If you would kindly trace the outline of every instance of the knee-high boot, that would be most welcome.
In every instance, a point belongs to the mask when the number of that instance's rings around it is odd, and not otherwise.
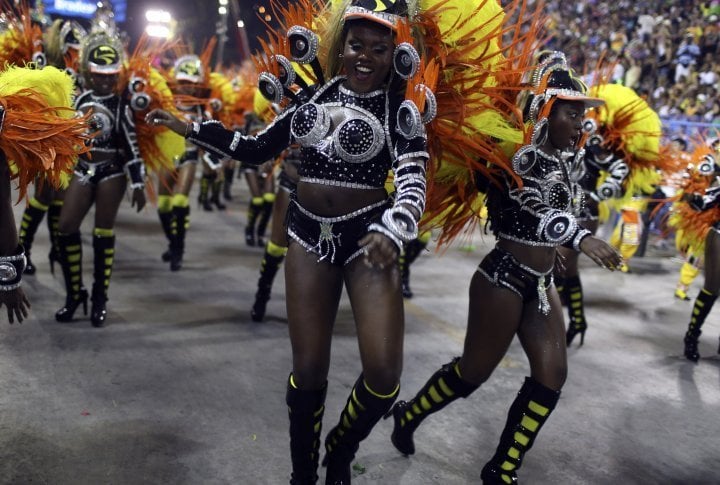
[[[412,299],[413,293],[410,287],[409,278],[410,280],[410,265],[416,260],[419,255],[427,246],[430,233],[427,233],[428,237],[427,238],[422,235],[410,242],[406,245],[399,259],[401,274],[402,289],[403,297]]]
[[[218,178],[217,174],[213,174],[211,180],[211,193],[210,202],[216,206],[220,210],[226,210],[227,206],[221,202],[220,198],[220,194],[224,181]]]
[[[327,385],[319,390],[301,390],[296,387],[291,373],[288,381],[286,399],[290,423],[290,443],[292,467],[290,485],[314,485],[318,479],[317,471],[319,459],[319,451],[321,439],[322,420],[325,408],[324,404],[326,395]]]
[[[261,264],[260,275],[257,286],[257,290],[251,312],[252,321],[259,322],[263,321],[267,303],[270,298],[273,282],[277,272],[284,259],[287,248],[275,244],[271,241],[268,241]]]
[[[51,273],[54,274],[54,263],[59,260],[58,251],[58,239],[60,214],[65,201],[61,200],[53,200],[48,209],[47,223],[50,236],[51,247],[48,255],[50,264]]]
[[[32,246],[36,232],[42,220],[49,208],[49,206],[43,204],[33,197],[30,200],[22,216],[19,233],[19,242],[24,248],[27,262],[24,273],[30,275],[35,274],[36,268],[30,258]]]
[[[569,318],[568,328],[566,334],[566,345],[569,347],[577,334],[580,334],[580,345],[584,344],[584,335],[587,328],[587,324],[584,313],[584,301],[582,285],[579,274],[565,279],[565,291],[567,294]]]
[[[553,280],[563,306],[569,306],[569,301],[566,283],[566,278],[556,273],[553,276]]]
[[[200,188],[198,196],[198,202],[201,207],[206,211],[211,211],[213,210],[210,199],[210,190],[212,183],[216,178],[216,174],[202,174],[200,181]]]
[[[480,386],[465,381],[460,377],[458,366],[459,358],[455,358],[435,372],[414,398],[407,402],[399,401],[393,406],[392,411],[384,417],[389,418],[392,414],[394,421],[394,427],[391,439],[394,446],[402,453],[406,455],[414,454],[415,450],[413,434],[420,424],[427,416],[440,410],[457,399],[467,397]]]
[[[58,233],[58,258],[63,274],[66,291],[66,301],[64,306],[54,314],[57,322],[71,322],[75,312],[81,303],[83,306],[84,314],[87,315],[87,304],[88,294],[82,283],[82,245],[80,232],[68,234]]]
[[[263,197],[252,197],[248,208],[247,217],[247,224],[245,230],[245,238],[247,246],[256,246],[255,225],[259,215],[263,207],[264,201]]]
[[[169,263],[172,249],[172,243],[174,235],[173,231],[174,219],[174,215],[172,211],[172,197],[169,195],[160,195],[158,198],[158,214],[162,229],[165,236],[168,241],[168,248],[161,256],[162,261]]]
[[[171,242],[170,267],[171,271],[178,271],[182,266],[184,251],[184,244],[186,236],[186,232],[189,225],[189,221],[190,207],[186,205],[182,206],[174,205],[172,211],[174,217],[173,234]]]
[[[115,237],[112,229],[105,229],[95,228],[93,236],[94,268],[94,278],[91,299],[92,303],[91,314],[91,322],[94,327],[103,327],[107,313],[106,308],[107,294],[113,267],[115,246]]]
[[[399,384],[390,395],[380,395],[370,389],[361,374],[351,391],[338,423],[328,434],[325,441],[326,455],[322,464],[327,466],[326,485],[349,485],[351,481],[351,464],[359,447],[359,443],[369,435],[372,429],[379,420],[391,407],[399,392]]]
[[[275,200],[275,194],[271,193],[265,193],[263,196],[263,204],[261,210],[256,232],[257,236],[257,246],[262,246],[266,245],[264,239],[266,230],[272,214],[273,205]]]
[[[532,446],[538,433],[559,400],[560,392],[548,388],[530,377],[526,377],[525,381],[509,410],[507,421],[494,456],[482,469],[481,478],[485,485],[501,485],[517,483],[517,471],[521,466],[524,455]]]
[[[691,319],[686,333],[684,339],[684,354],[686,358],[697,363],[700,357],[698,350],[698,339],[701,333],[701,328],[714,304],[718,295],[714,294],[703,288],[699,293],[695,301],[691,315]]]

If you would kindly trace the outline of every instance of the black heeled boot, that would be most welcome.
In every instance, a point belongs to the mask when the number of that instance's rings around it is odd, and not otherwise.
[[[321,433],[327,385],[319,390],[301,390],[295,387],[292,373],[288,380],[286,398],[290,423],[290,443],[292,467],[292,472],[289,485],[314,485],[318,479],[317,471],[319,460],[319,451],[321,440]]]
[[[258,246],[265,246],[265,241],[264,239],[267,227],[271,217],[273,208],[274,200],[274,194],[266,194],[266,196],[271,195],[271,198],[264,198],[264,200],[261,211],[257,226],[256,234]]]
[[[390,412],[385,415],[386,419],[393,416],[394,424],[391,440],[396,449],[405,455],[411,455],[415,453],[413,434],[426,417],[438,411],[459,398],[466,398],[480,386],[462,380],[457,369],[457,364],[460,358],[457,357],[436,371],[414,398],[407,402],[399,401],[394,405]]]
[[[327,466],[326,479],[326,485],[349,485],[351,481],[351,465],[361,441],[365,439],[382,416],[386,414],[391,407],[398,394],[399,386],[390,394],[386,396],[381,396],[369,389],[361,373],[351,391],[338,423],[328,434],[325,441],[326,454],[323,461],[323,466]]]
[[[184,250],[184,243],[187,229],[189,225],[189,221],[190,207],[184,207],[174,206],[173,209],[174,220],[173,237],[170,246],[170,267],[171,271],[177,271],[181,269],[183,260]]]
[[[34,198],[31,199],[24,212],[21,221],[19,233],[19,243],[25,248],[26,264],[23,274],[32,275],[36,273],[36,267],[31,260],[31,250],[34,237],[43,218],[49,207],[42,204]]]
[[[257,290],[254,303],[251,310],[251,319],[255,322],[261,322],[264,317],[267,303],[270,299],[273,282],[277,272],[284,259],[284,248],[275,245],[270,241],[265,250],[261,264],[260,275],[257,286]],[[280,252],[280,256],[273,256],[270,252]]]
[[[225,210],[227,209],[226,205],[221,202],[220,198],[220,194],[223,183],[223,181],[217,179],[217,174],[212,174],[214,175],[211,181],[211,193],[210,202],[216,206],[220,210]]]
[[[701,333],[701,328],[705,321],[717,298],[717,294],[714,294],[703,288],[699,293],[694,303],[690,322],[684,338],[684,356],[690,361],[697,362],[700,357],[698,350],[698,340]]]
[[[158,211],[158,214],[164,234],[168,241],[168,249],[162,253],[161,258],[163,262],[169,262],[171,258],[172,244],[173,238],[174,236],[173,231],[174,219],[174,215],[172,211],[164,212]]]
[[[107,314],[106,306],[107,296],[114,260],[115,236],[109,232],[108,235],[102,235],[94,234],[93,239],[94,263],[94,279],[91,298],[92,303],[91,314],[91,322],[94,327],[102,327],[105,322]]]
[[[66,291],[66,298],[65,305],[55,313],[55,318],[57,322],[68,322],[72,321],[77,308],[82,304],[85,316],[87,313],[87,306],[88,294],[82,283],[82,245],[80,232],[69,234],[58,234],[58,257],[63,274]]]
[[[517,483],[517,471],[521,466],[524,455],[532,446],[537,435],[559,400],[560,392],[548,388],[530,377],[526,377],[525,381],[509,410],[507,420],[494,456],[483,468],[481,472],[481,478],[484,485],[504,485]]]
[[[59,261],[58,241],[60,215],[64,202],[61,200],[54,200],[50,205],[48,210],[47,221],[48,230],[50,235],[51,248],[48,255],[51,274],[54,274],[54,268],[55,262]]]
[[[214,211],[209,197],[211,184],[215,177],[215,174],[202,174],[200,181],[200,188],[198,196],[198,204],[206,211]]]
[[[257,243],[255,235],[255,225],[259,215],[263,206],[263,201],[262,197],[253,197],[248,208],[247,217],[247,224],[245,230],[245,240],[247,245],[252,247],[256,246]]]
[[[564,283],[564,291],[566,294],[569,317],[568,328],[566,334],[566,344],[569,348],[573,340],[580,333],[580,341],[579,346],[583,346],[585,333],[588,327],[584,313],[584,301],[582,285],[579,275],[575,275],[566,279]]]

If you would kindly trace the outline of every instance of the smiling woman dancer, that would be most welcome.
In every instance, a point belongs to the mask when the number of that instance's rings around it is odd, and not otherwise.
[[[569,246],[583,252],[601,266],[613,269],[621,263],[621,258],[611,247],[578,225],[572,215],[576,191],[568,179],[567,152],[581,158],[581,129],[585,110],[602,102],[585,96],[585,87],[570,73],[560,52],[546,58],[541,65],[533,93],[526,101],[528,125],[526,143],[511,158],[515,174],[522,179],[522,187],[517,184],[517,178],[506,176],[504,186],[490,185],[487,204],[490,226],[497,239],[496,247],[482,260],[470,283],[469,314],[463,354],[440,368],[410,402],[398,401],[388,415],[394,417],[393,445],[406,456],[415,453],[413,434],[423,419],[460,397],[467,397],[488,379],[506,352],[516,333],[529,360],[531,371],[509,411],[506,425],[494,456],[482,469],[481,478],[485,484],[517,483],[516,470],[520,467],[524,453],[530,448],[539,430],[555,406],[566,377],[567,361],[562,309],[552,276],[559,245]]]
[[[257,164],[277,156],[294,141],[303,147],[297,191],[289,207],[288,232],[291,240],[286,259],[287,310],[294,365],[287,386],[293,470],[291,483],[316,483],[320,433],[329,367],[332,331],[342,290],[345,285],[355,314],[363,371],[354,386],[339,424],[330,432],[326,441],[327,483],[350,483],[350,464],[361,442],[392,404],[398,394],[402,360],[404,317],[396,260],[404,242],[414,238],[424,201],[426,141],[422,124],[407,138],[395,131],[395,114],[403,100],[404,83],[393,73],[394,30],[408,8],[399,0],[380,13],[355,4],[336,17],[342,26],[333,37],[323,37],[332,42],[327,71],[332,78],[323,84],[320,72],[316,70],[317,90],[285,93],[296,99],[264,130],[255,136],[243,136],[214,123],[187,123],[162,110],[149,113],[148,119],[186,136],[188,140],[217,155]],[[316,63],[317,37],[308,28],[297,26],[298,34],[310,45],[305,62]],[[395,169],[399,194],[393,205],[383,186],[389,168]],[[262,73],[267,93],[287,90],[268,72]],[[305,57],[304,53],[295,52],[293,57]]]

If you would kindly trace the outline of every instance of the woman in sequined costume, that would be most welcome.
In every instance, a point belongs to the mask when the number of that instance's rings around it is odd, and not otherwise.
[[[534,95],[527,100],[529,119],[533,128],[531,141],[518,150],[512,160],[514,171],[522,180],[522,187],[510,176],[504,175],[504,188],[490,184],[487,203],[490,226],[497,239],[496,247],[482,260],[470,283],[469,314],[463,354],[440,368],[410,402],[398,401],[388,415],[394,418],[393,443],[400,452],[409,456],[415,452],[413,434],[423,419],[460,397],[467,397],[488,379],[517,335],[529,361],[531,372],[509,410],[507,421],[495,454],[483,468],[480,476],[485,484],[517,483],[516,472],[541,427],[557,402],[568,371],[562,306],[552,278],[558,246],[563,245],[585,253],[599,265],[613,270],[621,263],[621,258],[610,246],[579,226],[572,215],[578,189],[568,178],[569,163],[576,163],[583,151],[578,149],[585,110],[602,102],[585,96],[585,88],[569,71],[561,54],[557,53],[544,61]],[[576,158],[568,163],[568,152]]]
[[[404,1],[386,2],[391,7],[377,6],[373,0],[367,8],[357,1],[337,16],[340,27],[333,36],[320,36],[331,45],[326,70],[329,82],[320,81],[314,89],[291,95],[296,98],[266,129],[254,136],[244,136],[214,123],[186,123],[165,112],[150,112],[148,120],[166,126],[216,155],[258,164],[277,156],[293,142],[302,146],[297,191],[288,208],[289,245],[285,269],[287,311],[294,366],[288,380],[287,397],[290,419],[291,456],[293,465],[291,483],[315,483],[330,357],[332,332],[343,287],[347,290],[353,308],[363,369],[352,390],[338,425],[329,432],[325,441],[326,484],[350,484],[351,464],[360,443],[389,409],[398,394],[403,352],[404,314],[397,260],[402,244],[415,238],[424,203],[426,142],[422,121],[415,134],[402,136],[396,129],[396,112],[403,101],[404,83],[393,71],[394,33],[401,16],[408,15]],[[383,186],[390,168],[394,170],[398,195],[393,204]],[[305,26],[303,47],[319,42]],[[274,90],[283,91],[283,85],[273,84]]]
[[[118,93],[118,81],[123,65],[123,51],[118,39],[103,32],[95,32],[83,39],[80,58],[80,65],[87,89],[75,100],[75,107],[79,112],[90,113],[90,127],[95,136],[90,142],[90,153],[79,158],[74,175],[66,192],[58,227],[58,254],[66,289],[66,304],[55,313],[57,322],[71,322],[79,305],[87,312],[88,293],[82,282],[82,246],[80,227],[91,206],[95,205],[93,240],[94,267],[91,300],[91,322],[94,327],[103,327],[107,316],[106,305],[108,290],[113,266],[115,246],[114,224],[129,181],[132,192],[132,205],[139,212],[145,206],[145,165],[139,150],[132,110],[123,94]]]

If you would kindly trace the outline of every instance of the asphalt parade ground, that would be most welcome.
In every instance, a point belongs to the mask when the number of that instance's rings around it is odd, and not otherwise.
[[[31,253],[39,271],[24,279],[24,288],[32,304],[31,316],[21,325],[8,326],[6,314],[0,315],[0,484],[288,484],[290,466],[285,388],[291,361],[284,302],[284,277],[279,273],[264,323],[253,323],[249,316],[263,250],[245,246],[243,232],[248,194],[245,182],[236,181],[227,211],[202,212],[191,193],[192,210],[183,269],[172,274],[159,257],[167,245],[153,206],[136,215],[125,200],[116,225],[117,243],[106,327],[96,330],[79,309],[72,324],[56,323],[54,313],[65,301],[60,269],[51,274],[47,256],[50,241],[43,221]],[[518,477],[523,484],[717,484],[720,476],[720,356],[718,352],[720,308],[713,309],[702,331],[699,364],[682,357],[682,340],[693,303],[672,298],[681,263],[652,239],[647,257],[631,261],[632,273],[609,273],[581,259],[588,328],[584,346],[569,349],[569,376],[558,405],[527,456]],[[416,434],[417,454],[407,459],[390,445],[391,421],[381,421],[356,454],[353,484],[479,484],[480,469],[493,454],[510,404],[530,369],[516,339],[496,372],[477,392],[429,418]],[[426,251],[412,267],[413,298],[406,301],[406,334],[401,399],[409,399],[438,367],[461,353],[466,319],[469,281],[483,255],[492,247],[492,238],[476,236],[471,247],[453,246],[442,254]],[[352,314],[344,295],[336,321],[324,430],[334,426],[360,368]],[[92,284],[92,210],[83,226],[85,285]],[[689,292],[694,298],[703,282],[700,276]],[[15,206],[18,221],[24,206]]]

